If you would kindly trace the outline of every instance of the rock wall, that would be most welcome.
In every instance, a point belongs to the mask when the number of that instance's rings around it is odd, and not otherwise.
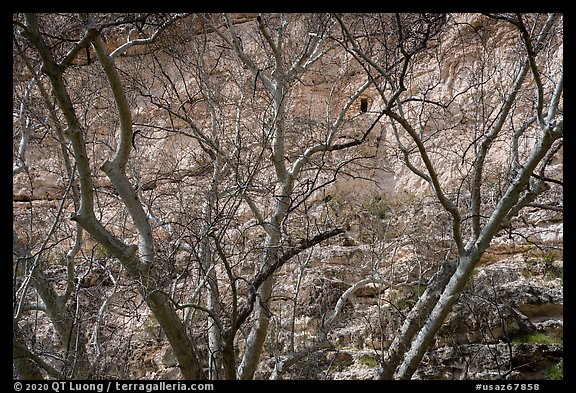
[[[354,283],[373,274],[383,275],[396,286],[374,284],[361,287],[349,298],[335,327],[329,334],[334,346],[331,350],[313,353],[295,365],[284,377],[298,379],[371,379],[378,364],[378,354],[391,342],[406,312],[417,300],[424,289],[413,284],[417,277],[429,275],[449,253],[445,213],[431,200],[430,186],[407,169],[394,152],[396,138],[390,124],[381,122],[356,154],[372,157],[367,169],[357,171],[355,179],[343,176],[313,197],[307,212],[312,218],[325,219],[328,215],[348,229],[346,235],[318,246],[304,259],[292,260],[280,271],[274,293],[273,324],[277,324],[279,333],[268,347],[257,376],[267,379],[274,364],[274,355],[286,351],[290,343],[291,323],[295,327],[293,340],[297,348],[310,343],[342,294]],[[503,233],[496,238],[482,260],[465,292],[445,323],[414,377],[418,379],[544,379],[563,357],[563,215],[534,209],[522,213],[520,219],[514,222],[515,238]],[[475,68],[482,59],[479,55],[477,35],[481,35],[485,56],[512,65],[516,55],[507,45],[514,35],[511,29],[472,14],[460,14],[456,28],[445,36],[439,47],[440,66],[429,58],[420,59],[410,74],[411,83],[419,88],[427,84],[434,87],[433,99],[444,100],[468,88]],[[149,140],[142,140],[136,158],[140,169],[130,174],[144,187],[167,189],[187,178],[200,192],[207,184],[207,155],[200,153],[198,143],[177,135],[153,143],[154,133],[147,133]],[[110,323],[108,339],[130,336],[133,343],[127,352],[127,362],[136,366],[128,377],[164,379],[179,378],[173,353],[144,308],[138,308],[143,317],[137,321],[116,316]],[[432,124],[421,124],[423,134],[431,135],[433,147],[432,159],[447,190],[455,189],[462,179],[462,152],[476,136],[472,131],[477,107],[456,99],[450,107],[450,115]],[[45,212],[42,204],[61,198],[67,186],[62,179],[63,168],[57,167],[46,152],[59,148],[55,143],[47,143],[43,149],[32,150],[28,160],[36,163],[27,174],[16,175],[13,184],[14,211],[24,217],[30,202],[38,212]],[[321,114],[325,107],[314,103],[331,101],[330,79],[339,75],[347,57],[343,56],[327,65],[324,73],[313,74],[308,86],[296,92],[290,111],[296,114],[304,109]],[[86,304],[105,290],[106,268],[82,268],[85,275],[81,286],[96,293],[85,295]],[[352,133],[367,128],[383,104],[375,89],[366,91],[371,112],[351,120],[346,131]],[[485,98],[496,106],[501,82],[510,79],[507,75],[494,74],[486,88],[494,92]],[[136,121],[145,122],[159,115],[160,111],[138,106],[134,114]],[[548,175],[561,180],[563,165],[561,153],[548,169]],[[101,214],[111,222],[121,215],[103,202]],[[101,161],[110,151],[109,147],[95,146],[92,152]],[[176,256],[176,270],[180,275],[185,269],[185,257]],[[350,86],[356,85],[354,67],[346,65]],[[105,188],[110,186],[104,176],[98,175],[96,186]],[[127,370],[118,369],[109,373],[124,378]],[[245,15],[238,22],[252,23],[254,15]],[[508,157],[490,163],[496,170]],[[185,197],[187,206],[195,205],[192,194]],[[96,246],[87,242],[84,249],[93,251]],[[296,308],[299,318],[289,319]],[[434,136],[435,128],[446,131]],[[551,55],[562,57],[562,50]],[[126,296],[137,296],[128,290]],[[124,328],[131,333],[119,333]],[[110,257],[101,255],[103,262]]]

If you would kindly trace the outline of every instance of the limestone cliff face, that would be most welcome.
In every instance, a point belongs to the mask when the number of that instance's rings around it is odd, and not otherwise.
[[[407,310],[414,304],[424,289],[413,283],[421,276],[429,276],[440,263],[451,255],[449,221],[434,199],[429,185],[405,166],[397,149],[397,136],[390,122],[382,120],[354,154],[368,158],[348,176],[343,176],[312,196],[305,214],[312,220],[332,222],[347,227],[346,235],[314,248],[307,259],[299,257],[287,264],[279,273],[274,295],[274,333],[256,377],[269,378],[276,354],[311,342],[321,322],[333,309],[340,297],[352,284],[376,273],[395,285],[372,284],[361,287],[348,298],[336,326],[329,334],[334,350],[315,353],[297,363],[284,378],[371,379],[377,363],[377,356],[392,340]],[[511,232],[502,232],[493,241],[461,299],[445,323],[414,377],[424,379],[542,379],[563,357],[563,212],[533,208],[525,209],[513,222]],[[437,45],[436,57],[422,56],[415,62],[407,83],[417,93],[429,90],[428,101],[451,102],[441,118],[430,112],[418,130],[428,137],[432,161],[447,192],[460,193],[474,146],[481,124],[495,114],[480,113],[479,103],[467,101],[464,92],[478,88],[478,80],[486,79],[483,107],[496,107],[510,78],[508,71],[517,66],[517,52],[510,45],[516,34],[508,25],[473,14],[461,14]],[[188,209],[197,209],[196,200],[209,186],[212,159],[202,151],[200,142],[176,133],[157,138],[161,131],[148,131],[138,142],[130,172],[131,180],[149,196],[179,201],[182,210],[165,216],[177,220]],[[50,156],[60,148],[55,142],[46,139],[30,148],[28,162],[33,163],[28,172],[13,177],[14,222],[25,232],[24,220],[31,205],[35,213],[50,217],[69,186],[63,179],[63,167]],[[135,367],[128,377],[168,379],[180,377],[173,354],[155,323],[142,307],[137,321],[117,306],[107,322],[106,340],[129,336],[134,341],[127,361]],[[354,65],[349,55],[338,53],[319,62],[291,97],[287,111],[295,119],[305,114],[319,121],[310,130],[322,129],[321,119],[334,100],[342,99],[361,83],[361,69]],[[78,266],[84,289],[82,302],[94,319],[98,311],[90,308],[90,301],[110,292],[110,256],[87,238],[83,251],[96,255],[101,267]],[[493,151],[503,151],[489,164],[483,198],[497,198],[508,161],[507,149],[514,126],[511,120],[509,131],[494,144]],[[90,147],[97,188],[108,196],[114,194],[110,182],[97,168],[112,151],[113,139],[94,123],[97,135]],[[370,126],[384,104],[375,89],[366,89],[368,113],[350,115],[342,137],[354,135]],[[164,118],[165,112],[134,99],[134,123],[186,128],[179,119]],[[99,214],[109,224],[123,219],[130,237],[130,222],[114,203],[101,203]],[[189,256],[178,252],[171,256],[170,275],[185,275]],[[561,181],[564,175],[561,151],[549,166],[545,175]],[[255,221],[246,205],[238,208],[238,228],[253,226]],[[222,71],[224,83],[253,87],[253,77],[242,75],[235,81]],[[239,26],[253,27],[255,15],[247,14],[237,18]],[[562,187],[545,202],[561,204]],[[165,228],[153,227],[159,240],[168,238]],[[125,376],[127,371],[116,364],[109,374]],[[200,118],[205,111],[199,103],[190,114]],[[519,120],[530,108],[517,107],[515,115]],[[333,91],[334,81],[346,79],[337,92]],[[549,55],[562,59],[562,46]],[[66,273],[55,268],[51,273],[60,278]],[[179,184],[186,183],[186,192],[179,196]],[[134,294],[126,289],[127,303]],[[65,208],[71,212],[75,208],[70,202]],[[526,149],[534,141],[526,137]],[[167,67],[166,72],[175,73],[179,70]],[[295,336],[285,333],[293,327]],[[182,289],[180,282],[172,287]]]

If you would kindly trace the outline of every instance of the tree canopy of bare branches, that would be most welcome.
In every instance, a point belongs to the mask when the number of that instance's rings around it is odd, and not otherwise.
[[[169,344],[183,379],[254,379],[267,354],[275,355],[269,378],[279,378],[304,357],[335,346],[330,334],[352,293],[370,284],[390,288],[401,285],[376,266],[356,282],[349,282],[322,317],[317,318],[312,338],[295,344],[301,284],[316,249],[333,243],[350,231],[349,219],[338,213],[319,212],[318,206],[328,206],[330,187],[347,179],[361,179],[390,164],[377,160],[372,146],[387,129],[387,153],[427,186],[448,226],[445,259],[434,263],[434,273],[418,281],[426,288],[402,321],[395,337],[381,352],[377,378],[410,379],[495,235],[513,229],[516,217],[528,207],[561,212],[561,206],[549,203],[551,194],[562,194],[562,183],[548,169],[561,153],[563,138],[562,14],[489,14],[473,16],[444,14],[30,14],[13,14],[13,175],[14,181],[13,266],[13,363],[15,376],[24,379],[79,379],[134,376],[136,371],[109,365],[110,359],[133,352],[131,345],[153,330],[154,337]],[[278,289],[297,271],[290,322],[278,323]],[[373,213],[381,199],[373,199],[367,209]],[[40,331],[50,325],[54,334]],[[279,344],[282,335],[291,345]]]

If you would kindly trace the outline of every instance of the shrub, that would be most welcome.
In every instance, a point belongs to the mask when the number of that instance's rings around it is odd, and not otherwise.
[[[359,360],[361,364],[366,366],[370,368],[375,368],[378,364],[378,360],[374,357],[368,354],[365,354],[361,356]]]
[[[520,335],[516,337],[511,341],[514,343],[536,343],[541,344],[558,345],[562,345],[562,340],[557,338],[553,338],[548,336],[543,333],[539,332],[529,333]]]
[[[389,209],[388,203],[381,195],[376,195],[371,197],[369,201],[366,203],[365,207],[370,214],[375,217],[382,219],[386,218],[387,213]]]
[[[563,360],[562,358],[559,362],[551,367],[548,372],[548,379],[553,380],[562,380],[563,378]]]

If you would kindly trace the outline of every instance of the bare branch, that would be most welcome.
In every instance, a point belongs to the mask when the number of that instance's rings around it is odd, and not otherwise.
[[[240,326],[244,322],[251,312],[256,298],[258,288],[275,272],[283,266],[288,261],[293,257],[297,255],[301,252],[319,243],[332,237],[336,236],[345,232],[342,228],[338,228],[318,235],[310,239],[302,239],[297,245],[292,247],[286,252],[280,256],[271,264],[267,266],[254,277],[250,282],[250,291],[245,304],[239,312],[239,315],[237,321],[237,326]]]
[[[133,46],[146,45],[152,44],[160,35],[167,28],[175,22],[180,19],[187,17],[190,13],[180,13],[173,16],[168,20],[161,25],[153,34],[146,38],[132,39],[129,34],[127,38],[127,42],[117,48],[110,53],[109,57],[113,59],[119,56],[124,53]]]

